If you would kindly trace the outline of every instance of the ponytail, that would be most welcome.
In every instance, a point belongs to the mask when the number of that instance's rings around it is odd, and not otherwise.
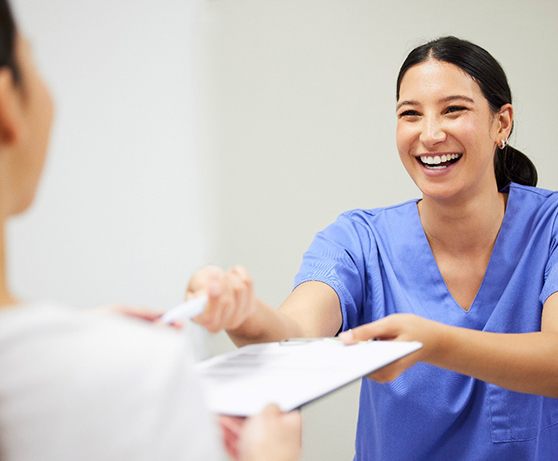
[[[494,166],[498,190],[501,190],[511,182],[529,186],[536,186],[538,178],[537,171],[534,165],[526,155],[507,144],[503,149],[497,148],[494,157]]]

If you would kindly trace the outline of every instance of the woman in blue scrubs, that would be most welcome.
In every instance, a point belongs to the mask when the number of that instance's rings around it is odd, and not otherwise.
[[[402,65],[397,83],[397,146],[403,166],[422,192],[422,198],[386,208],[348,211],[317,235],[304,257],[294,290],[279,309],[273,309],[255,297],[249,275],[241,267],[225,271],[215,267],[204,268],[190,280],[189,293],[209,292],[209,307],[196,320],[213,332],[224,327],[237,344],[301,336],[340,335],[347,343],[370,338],[422,341],[424,348],[373,375],[362,383],[355,460],[558,460],[558,312],[558,194],[535,187],[537,178],[535,167],[523,154],[508,145],[514,118],[511,94],[503,69],[487,51],[469,42],[446,36],[414,49]]]

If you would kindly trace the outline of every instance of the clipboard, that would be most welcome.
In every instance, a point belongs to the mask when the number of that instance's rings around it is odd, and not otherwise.
[[[421,348],[422,344],[418,342],[396,341],[368,341],[350,345],[346,345],[336,338],[316,338],[248,345],[231,352],[217,356],[196,364],[196,370],[201,380],[207,403],[211,411],[217,414],[236,416],[250,416],[256,414],[267,404],[274,403],[284,412],[295,410],[395,361]]]

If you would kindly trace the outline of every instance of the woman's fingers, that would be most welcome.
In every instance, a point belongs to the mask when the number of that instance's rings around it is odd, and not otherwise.
[[[223,273],[219,278],[213,281],[209,288],[208,297],[208,305],[204,313],[205,315],[205,326],[212,332],[218,332],[224,328],[224,323],[229,311],[235,307],[232,298],[230,288],[230,283],[225,273]]]
[[[235,323],[237,318],[244,318],[245,307],[247,298],[242,280],[237,273],[230,269],[225,275],[228,291],[226,305],[224,306],[221,321],[221,328],[230,329],[231,325]]]
[[[253,313],[255,305],[254,300],[253,283],[251,278],[247,271],[242,266],[234,266],[229,272],[231,278],[234,282],[234,295],[236,304],[240,307],[234,310],[227,325],[227,329],[235,329],[249,316]]]
[[[339,334],[339,338],[346,344],[353,344],[362,341],[377,339],[387,340],[392,339],[400,339],[401,331],[399,321],[394,319],[392,315],[379,320],[347,331]]]
[[[238,265],[225,272],[220,268],[213,266],[209,266],[197,272],[190,280],[187,291],[187,297],[201,296],[205,293],[208,297],[208,302],[204,311],[193,320],[212,332],[217,332],[223,329],[233,329],[239,327],[254,310],[254,299],[252,281],[246,270]]]
[[[245,418],[225,416],[219,416],[219,423],[225,448],[228,454],[232,459],[237,460],[238,458],[238,440],[243,426],[245,422]]]
[[[189,280],[186,293],[187,297],[190,296],[190,297],[200,292],[207,292],[208,288],[211,283],[215,281],[219,281],[224,273],[223,269],[217,266],[212,265],[208,265],[197,271]]]
[[[360,341],[364,341],[377,339],[382,340],[397,340],[401,341],[414,340],[422,342],[428,342],[431,340],[426,323],[428,321],[411,314],[395,314],[365,325],[356,328],[340,334],[339,337],[345,344],[354,344]],[[393,380],[410,367],[420,360],[423,355],[423,350],[419,350],[367,376],[368,377],[382,383],[388,382]]]
[[[219,418],[219,423],[222,428],[225,428],[237,436],[239,435],[245,422],[246,422],[246,418],[242,417],[239,417],[222,415]]]

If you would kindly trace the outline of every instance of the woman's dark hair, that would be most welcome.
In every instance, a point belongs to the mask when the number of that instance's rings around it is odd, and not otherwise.
[[[432,58],[455,65],[468,74],[479,86],[491,109],[495,113],[505,104],[512,102],[512,97],[505,73],[499,63],[484,49],[470,42],[452,36],[448,36],[431,41],[412,50],[402,65],[398,76],[396,96],[399,100],[400,86],[405,73],[412,67]],[[534,186],[537,182],[537,172],[535,167],[528,157],[513,147],[507,145],[502,149],[497,147],[494,158],[494,166],[498,189],[502,189],[512,181],[520,184]]]
[[[15,55],[16,28],[15,23],[10,6],[7,0],[0,0],[0,67],[7,67],[11,70],[15,83],[19,82],[21,77],[19,69],[16,62]]]

